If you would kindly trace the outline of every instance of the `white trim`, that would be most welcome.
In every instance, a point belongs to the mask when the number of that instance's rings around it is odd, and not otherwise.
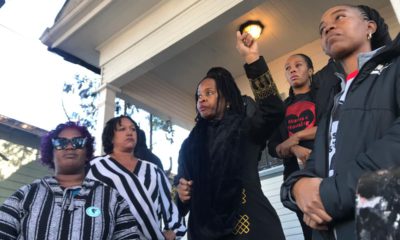
[[[106,82],[115,82],[115,86],[121,86],[133,80],[157,66],[171,57],[172,57],[210,33],[239,16],[261,2],[260,0],[236,0],[226,1],[203,0],[199,1],[190,1],[189,6],[185,5],[185,9],[175,7],[176,10],[172,9],[170,4],[177,2],[173,1],[168,4],[160,5],[160,12],[167,17],[167,21],[155,21],[152,14],[137,23],[126,30],[126,34],[121,35],[101,48],[99,61],[102,68],[103,80]],[[146,24],[153,26],[144,34],[135,26],[142,26]],[[123,49],[118,45],[125,43]],[[130,37],[136,41],[128,41]]]
[[[108,5],[112,3],[112,0],[98,0],[94,1],[90,0],[80,1],[79,5],[72,9],[73,10],[63,18],[58,21],[51,29],[47,28],[40,38],[41,41],[52,48],[56,48],[59,46],[76,32],[80,29],[92,19],[96,16],[100,14]],[[97,5],[94,8],[93,5]]]
[[[391,4],[395,13],[395,14],[397,17],[398,22],[400,23],[400,0],[391,0]]]
[[[274,175],[280,175],[282,174],[284,169],[283,165],[284,164],[280,165],[263,170],[259,171],[259,175],[261,179],[262,180],[266,178],[272,177]]]

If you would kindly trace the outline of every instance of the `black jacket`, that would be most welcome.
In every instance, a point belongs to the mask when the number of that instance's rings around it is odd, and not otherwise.
[[[281,187],[281,198],[284,205],[289,208],[296,209],[297,207],[290,198],[290,189],[299,178],[306,176],[323,178],[320,187],[320,196],[327,213],[333,218],[331,229],[335,228],[338,239],[356,239],[354,218],[355,212],[355,190],[358,179],[363,173],[400,165],[399,151],[400,145],[400,34],[392,43],[378,52],[364,64],[356,78],[352,82],[344,103],[341,108],[337,133],[335,172],[334,176],[328,177],[328,137],[330,119],[326,117],[320,120],[313,152],[311,157],[308,161],[306,169],[295,173],[288,178]],[[332,236],[332,231],[328,232],[316,232],[315,239],[329,239],[328,236]]]
[[[191,200],[186,205],[177,199],[178,207],[183,216],[190,210],[188,229],[189,240],[206,239],[230,240],[244,237],[237,233],[242,231],[238,220],[238,216],[246,216],[251,226],[248,232],[243,233],[247,239],[265,239],[266,234],[272,239],[284,239],[284,235],[279,218],[271,204],[263,194],[258,173],[258,161],[260,152],[265,145],[266,140],[271,134],[275,126],[282,120],[284,111],[283,104],[277,92],[273,94],[268,93],[266,97],[260,97],[257,101],[257,107],[251,116],[246,115],[235,130],[240,131],[240,145],[233,146],[235,136],[221,141],[226,136],[231,136],[232,122],[230,114],[226,111],[222,119],[215,121],[199,120],[187,139],[183,143],[180,152],[178,174],[174,180],[177,185],[180,177],[193,181]],[[256,81],[258,77],[267,75],[270,77],[267,67],[263,58],[255,63],[245,66],[247,75],[252,81]],[[240,191],[238,196],[233,192],[237,187]],[[200,151],[195,150],[202,145],[206,146]],[[273,89],[262,83],[258,85]],[[232,224],[230,214],[234,213]],[[276,86],[271,82],[266,82],[271,86]],[[198,137],[204,132],[204,138]],[[219,159],[226,156],[232,156],[229,158]],[[202,214],[207,219],[204,223]],[[207,154],[209,157],[199,157]]]
[[[330,115],[330,109],[332,108],[334,96],[341,91],[341,82],[339,78],[335,76],[335,73],[343,73],[344,71],[340,64],[335,63],[333,59],[329,59],[327,65],[325,66],[314,75],[311,87],[313,92],[315,95],[317,121],[318,123],[325,114]]]

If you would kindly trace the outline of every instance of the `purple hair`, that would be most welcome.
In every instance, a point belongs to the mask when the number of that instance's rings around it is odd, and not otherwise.
[[[79,124],[71,121],[65,123],[59,124],[55,129],[50,131],[48,134],[43,136],[41,140],[41,160],[42,164],[47,166],[51,169],[54,169],[53,148],[52,139],[57,137],[63,130],[68,129],[75,129],[81,133],[82,137],[88,138],[85,146],[86,150],[86,155],[87,159],[93,159],[94,148],[93,146],[94,142],[94,138],[89,132],[85,126],[77,125]]]

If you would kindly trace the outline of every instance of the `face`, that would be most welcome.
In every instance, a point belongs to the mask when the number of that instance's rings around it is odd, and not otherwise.
[[[114,149],[119,149],[120,151],[127,152],[127,151],[132,152],[135,148],[137,141],[137,134],[135,124],[127,118],[122,118],[120,124],[117,123],[116,129],[114,132],[113,143]]]
[[[367,52],[371,50],[370,42],[367,38],[369,32],[374,33],[376,29],[376,24],[372,21],[365,20],[364,17],[358,9],[347,6],[336,6],[326,11],[322,16],[319,29],[321,37],[321,41],[322,47],[327,55],[337,60],[341,60],[353,53]]]
[[[302,87],[307,86],[310,84],[310,77],[314,71],[310,68],[308,68],[307,64],[303,57],[302,57],[298,55],[293,55],[288,58],[285,64],[285,75],[288,82],[292,88],[298,88]]]
[[[222,118],[225,106],[225,101],[221,95],[218,105],[218,93],[215,80],[210,78],[205,78],[207,79],[202,80],[198,87],[197,92],[198,99],[197,104],[197,109],[201,117],[208,120],[215,119],[220,119]]]
[[[71,128],[67,128],[60,132],[57,138],[53,139],[53,143],[54,151],[53,149],[55,170],[56,175],[60,174],[64,174],[68,175],[81,173],[84,169],[87,159],[86,155],[85,140],[82,139],[82,135],[78,130]]]

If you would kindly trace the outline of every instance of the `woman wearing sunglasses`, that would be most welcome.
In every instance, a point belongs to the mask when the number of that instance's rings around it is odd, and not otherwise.
[[[186,228],[176,206],[171,199],[171,187],[168,179],[163,170],[159,168],[154,164],[140,159],[135,153],[135,149],[140,141],[139,129],[136,123],[129,116],[120,116],[111,119],[107,122],[102,134],[102,138],[104,151],[107,155],[96,158],[90,161],[90,169],[87,176],[100,181],[118,190],[121,195],[126,199],[130,206],[131,210],[138,222],[138,226],[140,230],[146,238],[151,240],[162,239],[170,240],[181,237],[186,233]],[[161,223],[163,219],[165,228],[161,230]]]
[[[41,149],[41,160],[43,164],[54,170],[55,175],[36,180],[31,184],[23,186],[0,206],[0,239],[108,239],[140,239],[135,218],[131,213],[125,200],[113,189],[104,185],[100,182],[85,178],[85,164],[93,155],[93,145],[94,139],[85,127],[80,126],[73,122],[69,122],[59,125],[42,138]]]

